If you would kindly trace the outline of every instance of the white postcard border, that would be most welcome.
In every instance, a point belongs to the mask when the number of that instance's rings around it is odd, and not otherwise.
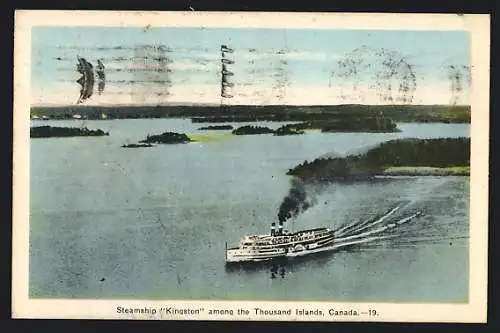
[[[486,322],[487,303],[488,224],[489,124],[489,50],[490,23],[488,15],[332,13],[266,13],[244,12],[223,13],[211,12],[129,12],[107,11],[36,11],[22,10],[16,12],[15,22],[14,61],[14,129],[13,166],[13,217],[12,318],[131,319],[232,320],[313,321],[374,321],[399,322]],[[28,293],[29,243],[29,138],[31,28],[35,26],[125,26],[155,27],[162,26],[244,27],[334,29],[468,30],[471,37],[471,67],[472,71],[471,102],[471,136],[470,249],[469,302],[465,304],[434,304],[318,302],[219,301],[123,300],[88,300],[30,299]],[[232,315],[208,315],[208,309],[250,310],[250,314]],[[254,308],[271,310],[292,309],[292,316],[256,314]],[[156,313],[131,314],[119,313],[118,307],[156,309]],[[328,313],[332,310],[354,310],[370,313],[362,316],[332,316]],[[323,311],[323,316],[295,316],[295,309],[318,309]],[[204,309],[200,314],[184,314],[178,315],[165,313],[169,309]]]

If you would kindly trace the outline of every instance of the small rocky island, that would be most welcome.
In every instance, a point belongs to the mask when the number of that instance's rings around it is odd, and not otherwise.
[[[288,124],[280,127],[274,131],[274,135],[277,136],[293,135],[297,135],[304,134],[305,132],[297,126],[294,124]]]
[[[120,147],[125,148],[139,148],[150,147],[154,147],[154,145],[147,143],[140,143],[138,144],[125,144]]]
[[[268,134],[274,134],[275,136],[296,135],[304,134],[306,129],[311,129],[320,130],[325,133],[330,132],[356,132],[381,133],[400,132],[395,122],[388,118],[382,116],[370,117],[359,117],[349,116],[331,120],[317,120],[305,122],[288,124],[282,126],[275,130],[267,127],[247,125],[238,128],[232,131],[232,134],[237,135]]]
[[[139,141],[139,143],[154,144],[152,143],[161,144],[177,144],[193,142],[193,140],[189,138],[186,134],[182,133],[168,132],[167,132],[157,135],[149,135],[143,140]]]
[[[71,137],[86,136],[84,137],[93,136],[109,136],[109,132],[105,132],[100,129],[95,130],[91,130],[86,127],[76,128],[78,127],[64,127],[43,126],[39,126],[35,127],[30,127],[30,138],[40,138],[63,137]]]
[[[267,127],[257,126],[247,125],[238,128],[232,131],[232,134],[237,135],[250,135],[263,134],[267,134],[274,133],[274,130]]]
[[[210,125],[212,126],[207,126],[198,128],[198,130],[233,130],[233,126],[231,125]]]

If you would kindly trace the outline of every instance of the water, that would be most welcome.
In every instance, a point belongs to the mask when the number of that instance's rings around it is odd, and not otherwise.
[[[390,231],[391,237],[345,249],[315,258],[285,263],[227,270],[224,266],[224,248],[226,240],[233,246],[245,234],[268,232],[271,221],[276,220],[279,206],[289,187],[290,178],[284,173],[296,164],[327,154],[348,154],[386,140],[403,137],[427,138],[469,136],[469,124],[400,124],[401,133],[323,133],[311,131],[301,136],[275,137],[271,135],[231,136],[228,131],[197,131],[203,124],[193,124],[187,119],[141,119],[135,120],[84,121],[85,126],[112,132],[109,137],[31,139],[30,249],[30,297],[133,299],[223,299],[349,301],[448,302],[467,302],[468,292],[468,213],[469,177],[424,177],[388,179],[370,183],[340,184],[307,189],[316,199],[317,204],[293,221],[293,228],[327,226],[334,228],[353,221],[366,219],[403,201],[407,204],[405,211],[421,210],[426,214]],[[164,131],[184,132],[191,135],[210,135],[202,141],[185,145],[159,145],[153,148],[125,149],[120,146]],[[82,121],[32,121],[32,125],[81,126]],[[261,123],[277,129],[282,123]]]

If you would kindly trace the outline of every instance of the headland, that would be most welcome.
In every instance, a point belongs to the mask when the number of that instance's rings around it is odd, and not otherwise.
[[[436,176],[469,175],[470,165],[470,138],[417,139],[410,138],[387,141],[363,153],[343,157],[323,158],[318,158],[310,162],[306,161],[289,170],[286,175],[293,175],[305,181],[357,180],[362,179],[369,179],[375,176],[391,175],[396,176],[404,175],[409,176]]]

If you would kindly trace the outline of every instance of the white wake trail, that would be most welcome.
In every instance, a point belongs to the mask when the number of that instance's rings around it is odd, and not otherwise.
[[[293,252],[286,255],[288,257],[299,257],[308,254],[324,252],[336,250],[347,246],[371,242],[397,237],[399,235],[390,235],[374,236],[378,233],[380,233],[388,229],[392,229],[417,217],[421,215],[421,212],[418,212],[395,222],[379,228],[370,231],[355,235],[339,238],[336,239],[333,244],[327,247],[323,247],[318,249],[309,250],[306,252]],[[384,219],[388,214],[383,217]],[[381,219],[374,222],[380,221]]]
[[[347,240],[363,237],[364,237],[382,232],[388,229],[391,229],[396,227],[397,226],[407,222],[420,215],[420,213],[416,213],[412,215],[404,218],[398,221],[379,228],[362,233],[351,235],[344,237],[336,238],[340,242]],[[375,222],[379,223],[381,219]]]
[[[368,222],[371,220],[368,220],[359,224],[359,226],[356,226],[353,224],[347,227],[345,227],[339,230],[338,233],[339,236],[350,235],[361,231],[374,226],[384,221],[390,216],[394,214],[394,213],[402,207],[398,206],[397,206],[384,215],[378,219],[372,222]]]

